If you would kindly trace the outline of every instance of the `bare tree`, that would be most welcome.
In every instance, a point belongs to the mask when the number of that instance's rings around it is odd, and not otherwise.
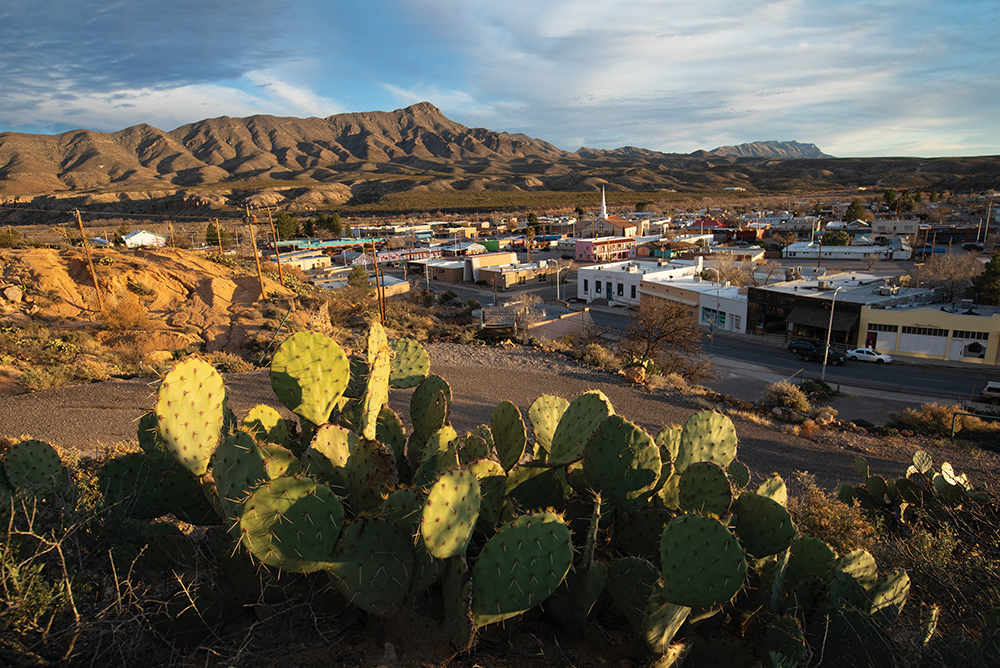
[[[933,287],[942,289],[945,301],[952,302],[966,290],[971,285],[974,278],[983,271],[983,265],[975,254],[964,252],[957,254],[933,255],[919,268],[913,280],[918,284],[922,283]]]
[[[747,268],[745,264],[738,263],[736,256],[730,253],[714,255],[710,258],[708,271],[713,274],[716,280],[720,282],[725,282],[742,287],[747,283]]]
[[[868,271],[871,271],[874,267],[881,259],[878,253],[869,253],[864,255],[864,259],[866,263]]]
[[[697,359],[701,352],[701,333],[693,308],[680,303],[660,298],[643,299],[633,316],[619,345],[619,353],[625,357],[647,358],[655,361],[664,374],[675,373],[689,379],[701,379],[707,376],[706,366]]]

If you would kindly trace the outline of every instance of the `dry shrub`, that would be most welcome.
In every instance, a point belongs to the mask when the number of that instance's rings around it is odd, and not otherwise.
[[[620,367],[620,362],[615,354],[600,344],[593,343],[588,345],[583,349],[582,354],[581,361],[586,364],[600,368],[609,371],[617,371]]]
[[[687,394],[691,392],[691,386],[683,376],[677,373],[671,373],[660,376],[665,384],[681,394]]]
[[[794,477],[802,491],[788,498],[787,507],[801,535],[821,539],[842,554],[858,549],[870,549],[876,541],[876,529],[868,520],[859,505],[848,506],[839,500],[835,495],[820,489],[817,485],[814,476],[806,472],[797,472]]]
[[[761,400],[761,405],[768,408],[781,407],[804,413],[810,411],[810,404],[805,395],[799,387],[787,381],[781,381],[769,385],[766,390],[764,396]]]
[[[134,293],[128,291],[118,294],[108,295],[100,319],[106,329],[118,331],[125,330],[145,330],[151,327],[147,308]]]
[[[800,426],[799,435],[804,438],[810,438],[812,435],[816,427],[816,423],[811,419],[805,419]]]
[[[965,409],[958,405],[944,406],[933,403],[921,405],[920,409],[905,408],[903,411],[891,413],[885,426],[902,430],[904,429],[927,435],[951,435],[953,417],[956,412],[961,412]],[[955,423],[956,432],[961,430],[966,425],[967,421],[971,422],[975,419],[962,416]]]
[[[217,352],[207,355],[207,361],[221,373],[245,373],[255,370],[255,366],[250,362],[242,358],[237,355],[225,352]]]

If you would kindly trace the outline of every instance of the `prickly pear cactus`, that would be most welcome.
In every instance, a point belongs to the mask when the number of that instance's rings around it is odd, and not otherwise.
[[[304,573],[320,570],[327,567],[343,526],[344,511],[339,499],[329,488],[304,477],[283,477],[264,483],[255,489],[245,504],[240,519],[241,541],[255,558],[264,564],[286,571]]]
[[[64,467],[56,450],[50,444],[37,440],[28,440],[15,444],[8,453],[4,465],[7,481],[17,492],[33,497],[45,495],[67,485],[69,480],[68,470]]]
[[[590,436],[605,418],[615,413],[609,399],[602,392],[594,390],[583,394],[572,401],[563,413],[553,434],[547,462],[552,466],[565,466],[581,458],[583,454]]]
[[[393,351],[388,345],[384,329],[378,322],[371,324],[368,345],[368,358],[369,374],[365,393],[361,403],[361,414],[360,435],[365,439],[373,441],[376,437],[377,420],[382,409],[388,403],[389,391],[389,380]]]
[[[314,332],[297,332],[284,341],[275,353],[270,369],[270,381],[277,398],[292,412],[317,426],[326,423],[345,391],[350,377],[349,361],[340,346],[327,336]]]
[[[163,379],[158,390],[155,411],[160,438],[177,460],[196,477],[206,473],[213,453],[220,439],[225,413],[226,393],[222,377],[213,366],[204,361],[192,358],[179,363]]]
[[[473,569],[473,597],[472,612],[477,626],[498,622],[517,615],[540,603],[555,591],[566,575],[572,563],[573,551],[570,531],[561,518],[553,513],[542,512],[523,515],[499,530],[485,545]]]
[[[433,433],[446,424],[450,413],[451,397],[451,387],[441,376],[430,375],[420,382],[414,391],[410,401],[410,414],[414,437],[424,444]],[[419,464],[420,458],[415,463]]]
[[[400,606],[409,589],[413,565],[412,549],[409,537],[401,528],[384,518],[359,518],[346,526],[329,559],[328,570],[338,589],[351,603],[368,612],[383,614],[394,610]]]
[[[586,442],[584,458],[584,473],[591,488],[619,507],[630,512],[641,510],[648,502],[659,480],[661,468],[660,451],[651,437],[642,429],[624,418],[614,415],[602,420]]]
[[[501,464],[505,471],[509,471],[517,464],[524,452],[527,442],[525,426],[519,409],[513,403],[506,401],[498,405],[494,410],[492,416],[491,430],[494,440],[494,445]]]
[[[481,501],[479,484],[475,474],[465,469],[453,469],[443,473],[429,490],[422,510],[420,531],[428,553],[437,558],[445,559],[465,553],[478,517]]]
[[[158,485],[168,466],[162,458],[152,457],[143,451],[126,454],[107,461],[98,472],[98,482],[106,504],[121,503],[129,515],[138,519],[153,519],[169,512],[158,491]]]
[[[290,447],[290,436],[287,424],[278,411],[272,407],[264,404],[258,404],[251,409],[243,420],[241,425],[252,434],[257,441],[271,443],[285,447]]]
[[[671,521],[661,536],[661,564],[663,571],[663,596],[668,602],[687,607],[709,607],[731,600],[744,585],[747,571],[747,564],[740,544],[729,530],[715,519],[697,515],[682,515]]]
[[[727,513],[733,498],[733,490],[725,471],[712,462],[694,462],[681,474],[678,490],[680,508],[684,511],[720,517]]]
[[[744,492],[733,502],[732,509],[736,516],[736,532],[744,549],[750,555],[758,559],[787,550],[797,532],[788,511],[778,503],[770,498],[749,492]]]
[[[262,454],[252,436],[245,432],[237,432],[224,439],[214,453],[212,469],[220,504],[227,520],[236,521],[243,509],[243,503],[251,490],[269,477]]]
[[[681,432],[677,455],[674,462],[674,467],[677,472],[682,472],[692,463],[698,461],[710,461],[725,469],[736,456],[737,440],[735,429],[730,419],[725,415],[712,411],[703,411],[690,417],[686,422]]]
[[[570,404],[567,400],[561,397],[546,394],[539,397],[534,401],[529,409],[528,414],[536,445],[540,447],[545,453],[549,452],[555,431],[562,416]]]
[[[389,342],[389,346],[393,352],[391,371],[389,378],[389,384],[392,389],[408,389],[417,386],[422,380],[428,376],[430,365],[429,359],[424,346],[414,339],[396,339]]]

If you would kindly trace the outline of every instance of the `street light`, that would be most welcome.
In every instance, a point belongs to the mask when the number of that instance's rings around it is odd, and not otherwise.
[[[823,363],[821,375],[821,382],[825,382],[825,373],[827,364],[832,327],[836,298],[838,292],[844,286],[841,286],[835,289],[831,305],[831,309],[826,339],[826,346],[825,346]]]
[[[561,301],[560,296],[560,274],[562,270],[570,268],[567,266],[560,266],[557,268],[556,277],[557,297],[557,301]]]

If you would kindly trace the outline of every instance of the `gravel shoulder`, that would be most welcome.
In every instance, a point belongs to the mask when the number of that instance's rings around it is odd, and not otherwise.
[[[494,407],[504,399],[517,405],[525,419],[531,403],[541,394],[554,394],[570,400],[586,390],[599,389],[607,395],[618,413],[655,434],[663,426],[678,424],[705,407],[705,399],[693,394],[680,394],[671,389],[652,390],[627,383],[623,376],[582,366],[558,354],[518,346],[508,350],[501,347],[433,343],[428,345],[432,371],[450,382],[453,396],[452,424],[462,434],[480,424],[489,424]],[[927,449],[938,463],[947,459],[974,478],[978,471],[1000,470],[997,456],[988,452],[982,460],[964,450],[937,447],[930,439],[908,438],[879,439],[850,432],[822,430],[807,439],[782,431],[782,425],[731,410],[740,440],[739,456],[758,478],[776,471],[789,479],[795,471],[809,471],[823,488],[833,489],[841,482],[855,482],[854,457],[865,455],[873,471],[888,476],[902,476],[916,448]],[[100,383],[0,397],[0,436],[16,437],[28,435],[65,447],[97,452],[112,444],[135,441],[137,419],[153,405],[156,379],[138,379]],[[225,375],[230,405],[239,417],[258,403],[272,405],[291,417],[276,401],[265,369],[249,373]],[[846,396],[831,402],[844,420],[865,419],[881,425],[890,410],[899,410],[913,403]],[[720,366],[719,377],[707,384],[710,388],[749,402],[761,397],[766,381]],[[392,391],[389,403],[406,421],[411,391]]]

